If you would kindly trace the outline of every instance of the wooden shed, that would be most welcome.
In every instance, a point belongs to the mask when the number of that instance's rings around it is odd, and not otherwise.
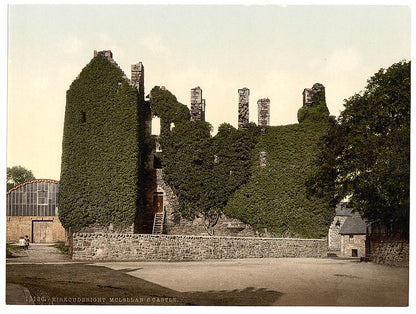
[[[19,238],[28,235],[31,243],[48,243],[65,242],[65,230],[62,226],[58,217],[59,205],[59,181],[47,179],[38,179],[23,183],[14,187],[7,192],[6,199],[6,243],[15,243],[19,241]]]

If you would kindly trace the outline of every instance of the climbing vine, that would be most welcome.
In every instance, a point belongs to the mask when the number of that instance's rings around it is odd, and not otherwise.
[[[141,201],[139,176],[142,165],[142,153],[144,134],[144,121],[150,112],[145,103],[139,100],[138,93],[123,77],[122,71],[103,56],[96,56],[81,72],[79,78],[74,81],[67,92],[67,97],[63,138],[60,189],[60,205],[59,216],[64,228],[72,227],[76,229],[97,222],[103,225],[113,224],[117,227],[123,228],[134,223],[136,211]]]
[[[164,178],[179,198],[181,215],[191,219],[198,215],[214,218],[216,213],[224,213],[251,225],[260,232],[266,229],[273,234],[281,236],[318,237],[325,235],[332,216],[332,210],[325,199],[308,195],[306,184],[316,169],[319,156],[318,143],[326,131],[329,111],[326,106],[324,90],[314,94],[312,106],[300,108],[298,116],[300,123],[286,126],[268,127],[266,133],[262,136],[258,126],[253,123],[248,124],[245,128],[238,130],[226,122],[220,126],[216,135],[211,137],[211,126],[206,122],[199,121],[195,122],[189,121],[189,110],[185,113],[183,105],[177,102],[176,98],[168,92],[155,87],[152,91],[151,107],[153,114],[159,116],[166,125],[160,137],[160,142],[163,151],[160,155],[164,172]],[[263,150],[267,155],[267,167],[260,167],[259,156]],[[172,122],[176,123],[173,128],[168,127]]]

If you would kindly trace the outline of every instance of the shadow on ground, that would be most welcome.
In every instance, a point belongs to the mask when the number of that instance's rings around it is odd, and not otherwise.
[[[6,282],[21,285],[29,290],[35,304],[68,304],[121,305],[202,305],[272,305],[283,293],[266,289],[256,289],[252,287],[238,290],[179,292],[127,274],[132,269],[113,270],[103,266],[96,266],[77,263],[79,264],[33,264],[21,265],[15,264],[6,266]]]

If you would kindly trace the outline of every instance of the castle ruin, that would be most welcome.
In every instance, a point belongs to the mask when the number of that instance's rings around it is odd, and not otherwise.
[[[318,83],[315,83],[312,88],[305,88],[302,94],[303,94],[303,106],[312,106],[313,102],[313,96],[317,93],[325,90],[325,88],[322,84]]]

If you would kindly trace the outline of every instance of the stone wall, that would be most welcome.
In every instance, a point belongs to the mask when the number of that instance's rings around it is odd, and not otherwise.
[[[357,256],[354,257],[366,257],[366,235],[354,235],[344,234],[346,235],[342,235],[341,242],[341,256],[346,257],[353,257],[352,250],[357,250]],[[352,236],[352,238],[349,237]]]
[[[7,216],[6,221],[6,243],[17,243],[20,237],[25,237],[23,236],[28,235],[31,242],[33,242],[33,229],[34,223],[41,221],[47,222],[51,225],[48,225],[48,231],[49,235],[48,238],[50,243],[62,242],[66,242],[66,235],[65,230],[62,226],[58,216]]]
[[[163,194],[163,205],[165,212],[164,234],[173,235],[205,235],[226,236],[249,237],[260,236],[251,226],[243,223],[239,220],[228,217],[222,214],[218,216],[214,226],[213,223],[202,217],[198,217],[192,220],[185,219],[180,215],[178,198],[172,190],[169,185],[167,185],[163,179],[163,174],[162,169],[156,169],[156,178],[157,192]],[[266,233],[261,233],[262,236],[269,235]]]
[[[326,256],[327,250],[326,240],[314,239],[265,238],[224,237],[169,235],[133,234],[74,233],[73,238],[73,252],[72,259],[77,260],[112,260],[116,261],[151,260],[193,260],[216,259],[261,258],[306,257],[321,258]]]
[[[349,216],[335,216],[335,217],[332,222],[328,232],[328,249],[331,251],[340,251],[341,249],[341,235],[339,232],[341,228],[345,221]]]
[[[305,88],[303,92],[303,106],[312,106],[313,102],[313,96],[317,93],[321,91],[325,91],[325,87],[321,84],[319,83],[315,83],[312,88]]]
[[[371,241],[370,246],[370,259],[376,263],[389,265],[394,266],[409,267],[409,241]]]

